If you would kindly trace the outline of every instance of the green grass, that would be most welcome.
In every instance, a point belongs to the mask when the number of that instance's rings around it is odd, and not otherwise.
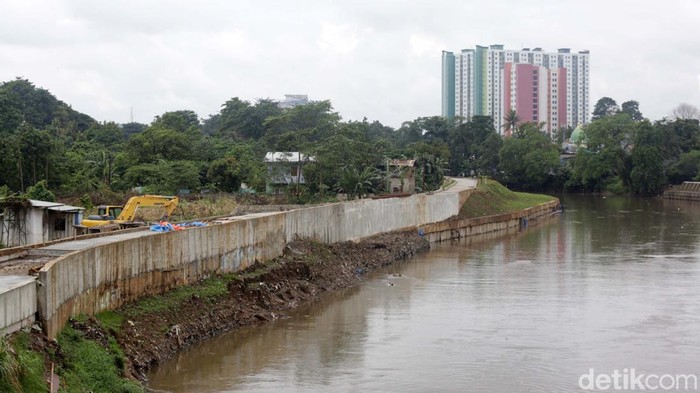
[[[97,314],[96,318],[105,330],[112,331],[119,333],[121,330],[121,326],[125,319],[123,315],[113,311],[104,311]]]
[[[468,199],[460,211],[460,217],[465,218],[471,218],[508,213],[531,207],[554,200],[555,198],[547,195],[524,193],[511,191],[497,182],[492,180],[484,180],[479,182],[477,189]]]
[[[96,392],[144,392],[143,387],[137,382],[123,378],[123,370],[125,362],[124,355],[113,337],[109,336],[108,348],[104,348],[97,342],[85,338],[81,332],[68,326],[59,333],[58,341],[65,359],[66,367],[57,371],[62,378],[62,392],[85,392],[89,391]]]
[[[193,285],[181,286],[174,289],[164,294],[141,299],[130,305],[126,309],[127,314],[137,315],[157,313],[172,310],[177,310],[179,305],[195,296],[205,300],[213,300],[228,293],[228,288],[227,283],[234,279],[233,275],[223,275],[203,280]]]
[[[20,333],[12,336],[12,343],[7,336],[0,338],[0,391],[5,392],[44,392],[49,389],[44,381],[44,376],[45,368],[43,358],[39,353],[32,351],[29,347],[29,338],[27,333]]]

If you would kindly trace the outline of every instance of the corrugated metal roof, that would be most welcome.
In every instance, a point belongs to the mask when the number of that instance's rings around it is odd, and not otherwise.
[[[48,210],[64,212],[75,212],[85,210],[85,208],[81,207],[66,205],[61,205],[59,206],[49,207]]]
[[[64,204],[54,202],[50,202],[37,200],[29,199],[29,201],[33,207],[45,208],[58,206],[62,206]]]
[[[77,211],[86,210],[82,207],[73,206],[62,204],[62,203],[42,201],[30,199],[30,204],[31,202],[32,207],[41,208],[45,208],[49,210],[56,211],[66,212],[73,211]]]

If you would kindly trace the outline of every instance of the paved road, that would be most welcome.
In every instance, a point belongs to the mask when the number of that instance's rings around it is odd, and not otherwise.
[[[143,237],[157,235],[161,233],[146,229],[139,231],[133,231],[125,233],[119,233],[101,237],[68,241],[54,244],[29,250],[20,257],[4,262],[0,265],[0,277],[7,276],[25,276],[29,274],[31,270],[37,270],[50,261],[63,255],[72,252],[114,242]],[[239,216],[234,216],[223,219],[220,221],[232,221],[254,217],[279,213],[277,212],[267,212],[263,213],[256,213]]]
[[[444,191],[445,192],[458,192],[462,191],[476,188],[477,184],[478,184],[478,180],[473,178],[455,178],[451,178],[457,181],[455,185]]]

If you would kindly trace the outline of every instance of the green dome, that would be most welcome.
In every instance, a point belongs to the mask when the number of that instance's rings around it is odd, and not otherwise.
[[[570,138],[571,142],[575,143],[576,144],[580,144],[585,143],[586,136],[580,124],[574,130],[572,133]]]

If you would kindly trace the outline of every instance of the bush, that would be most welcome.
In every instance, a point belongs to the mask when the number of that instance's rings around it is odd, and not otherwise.
[[[25,196],[30,199],[33,199],[42,201],[55,202],[56,200],[55,195],[47,188],[47,184],[45,180],[43,180],[38,182],[34,185],[29,187],[26,192]]]

